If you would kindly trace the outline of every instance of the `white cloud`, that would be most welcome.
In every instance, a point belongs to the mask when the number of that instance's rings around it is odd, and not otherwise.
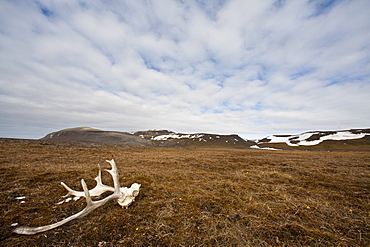
[[[105,129],[131,131],[152,128],[164,128],[182,132],[238,133],[244,136],[267,135],[285,132],[290,134],[308,130],[355,128],[369,127],[370,107],[370,17],[366,11],[370,6],[370,2],[363,0],[322,2],[318,1],[245,1],[237,0],[203,1],[128,1],[110,2],[94,0],[90,1],[49,1],[21,2],[3,1],[0,13],[0,75],[1,129],[0,136],[37,138],[57,129],[79,126],[89,126]]]

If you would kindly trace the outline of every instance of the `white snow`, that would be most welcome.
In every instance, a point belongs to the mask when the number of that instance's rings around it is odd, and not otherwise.
[[[324,136],[320,137],[320,139],[319,140],[311,141],[306,141],[304,140],[299,143],[299,145],[306,145],[304,146],[312,145],[316,145],[320,143],[325,140],[344,140],[359,139],[365,137],[366,134],[365,133],[357,134],[352,133],[347,131],[348,132],[337,132],[337,133]]]
[[[26,198],[26,196],[19,196],[21,197],[17,197],[14,199],[18,200],[22,200]]]
[[[273,136],[268,136],[267,139],[270,139],[269,143],[285,143],[290,146],[309,146],[316,145],[326,140],[344,140],[359,139],[365,137],[366,133],[355,134],[348,131],[338,131],[338,132],[320,137],[318,140],[308,141],[307,141],[312,135],[316,134],[320,134],[320,132],[315,132],[303,133],[298,135],[284,136],[285,137],[271,135]]]
[[[168,138],[177,139],[191,139],[203,137],[205,135],[199,134],[186,134],[184,135],[180,134],[176,134],[172,133],[174,134],[161,135],[154,137],[151,138],[151,140],[158,141],[164,141],[170,139]]]
[[[347,131],[345,132],[336,132],[338,133],[331,135],[322,137],[324,138],[329,137],[326,139],[331,140],[344,140],[355,139],[359,139],[365,137],[366,133],[355,134]]]
[[[273,136],[268,136],[267,139],[270,139],[269,143],[282,143],[287,142],[290,140],[288,139],[295,136],[291,136],[283,137],[277,136],[271,135]]]
[[[250,148],[255,149],[271,150],[280,150],[278,149],[267,147],[263,148],[256,145],[252,145],[254,146],[250,146]]]

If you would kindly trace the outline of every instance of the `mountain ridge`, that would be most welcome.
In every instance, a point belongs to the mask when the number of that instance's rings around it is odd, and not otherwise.
[[[290,135],[273,135],[257,140],[252,140],[244,139],[236,134],[223,135],[219,134],[201,133],[185,134],[187,133],[179,133],[164,129],[160,130],[148,130],[132,132],[109,131],[88,127],[78,127],[74,128],[69,128],[50,133],[38,140],[43,141],[70,142],[97,144],[111,144],[132,147],[185,147],[218,148],[259,149],[275,150],[279,149],[318,150],[349,151],[353,150],[366,151],[370,151],[370,128],[366,129],[353,129],[333,131],[311,131]]]
[[[191,134],[179,133],[167,130],[151,130],[131,132],[105,131],[88,127],[79,127],[75,128],[65,129],[50,133],[44,137],[39,139],[42,141],[52,141],[75,142],[91,143],[110,144],[121,145],[133,147],[144,147],[148,146],[161,147],[200,147],[223,148],[248,148],[256,143],[255,142],[246,140],[235,134],[227,135],[200,133]]]
[[[256,146],[252,146],[252,148],[261,148],[265,149],[269,148],[274,149],[282,149],[327,150],[349,151],[353,150],[362,151],[370,151],[370,128],[366,129],[353,129],[333,131],[310,131],[292,135],[273,135],[257,140],[256,141]]]

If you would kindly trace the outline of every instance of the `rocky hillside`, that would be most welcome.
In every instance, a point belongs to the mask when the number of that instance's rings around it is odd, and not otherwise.
[[[106,131],[85,127],[66,129],[51,133],[40,139],[42,141],[49,141],[100,144],[110,144],[134,147],[193,147],[216,148],[248,148],[273,150],[280,149],[316,150],[349,151],[370,151],[370,129],[355,129],[335,131],[314,131],[291,135],[273,135],[256,141],[246,140],[236,135],[225,135],[201,133],[190,134],[178,133],[167,130],[152,130],[131,132]]]
[[[222,148],[248,148],[256,143],[254,142],[245,140],[237,135],[224,135],[200,133],[192,134],[177,133],[166,130],[155,130],[139,131],[131,133],[127,132],[107,131],[85,127],[80,127],[78,128],[66,129],[51,133],[40,139],[44,141],[82,142],[87,143],[113,144],[128,146],[149,146],[172,147],[199,147]]]
[[[128,133],[124,132],[112,131],[106,131],[85,127],[66,129],[51,133],[40,139],[40,140],[47,141],[75,142],[91,143],[108,144],[116,144],[128,146],[150,146],[151,142],[138,136]]]
[[[351,130],[329,131],[314,131],[293,135],[273,135],[256,141],[256,145],[253,145],[252,148],[275,149],[294,149],[317,150],[339,150],[348,151],[352,150],[363,151],[370,151],[370,129],[349,129]]]

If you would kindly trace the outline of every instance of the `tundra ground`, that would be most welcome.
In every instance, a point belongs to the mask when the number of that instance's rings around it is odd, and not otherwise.
[[[0,226],[0,246],[7,246],[370,246],[370,152],[267,151],[261,150],[161,148],[126,148],[118,146],[49,143],[3,139],[0,143]],[[120,175],[121,186],[130,186],[134,181],[142,184],[141,191],[135,202],[126,210],[113,201],[97,209],[87,216],[50,231],[30,236],[23,236],[12,233],[12,224],[31,226],[41,226],[59,221],[83,209],[87,203],[83,199],[57,205],[66,192],[59,182],[64,182],[74,189],[82,190],[80,181],[83,177],[91,189],[94,185],[99,163],[105,168],[110,168],[104,160],[113,158],[116,162]],[[103,172],[103,183],[113,185],[108,173]],[[22,196],[26,199],[15,199]]]

